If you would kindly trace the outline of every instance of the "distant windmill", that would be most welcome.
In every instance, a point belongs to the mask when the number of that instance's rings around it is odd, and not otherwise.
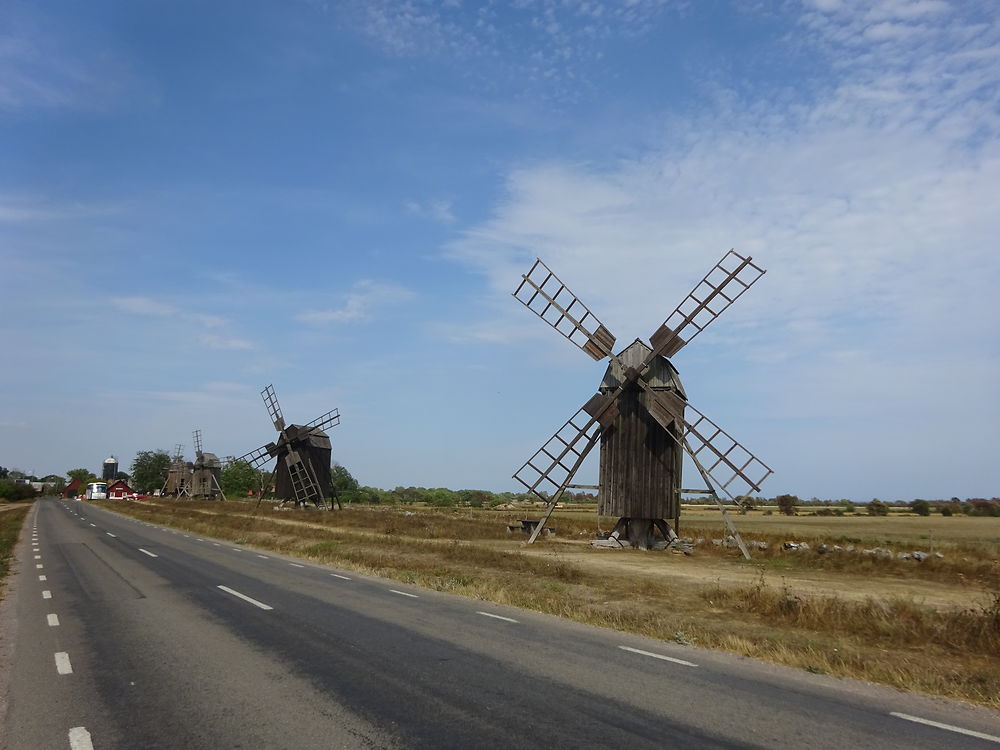
[[[194,430],[193,437],[196,458],[193,467],[191,486],[191,494],[195,497],[201,497],[214,498],[220,496],[225,500],[225,496],[222,490],[219,480],[222,464],[216,454],[203,452],[202,447],[202,430]]]
[[[324,430],[338,425],[340,421],[339,409],[335,409],[304,425],[286,425],[273,386],[269,385],[261,393],[275,428],[279,433],[277,442],[267,444],[239,458],[258,469],[273,458],[278,458],[275,473],[275,493],[282,502],[294,501],[297,507],[309,502],[317,506],[322,504],[329,490],[331,477],[331,442]]]
[[[765,271],[731,249],[651,336],[648,346],[638,339],[615,355],[615,337],[541,260],[537,260],[513,294],[516,298],[596,361],[611,357],[598,393],[591,398],[513,476],[547,504],[544,516],[534,527],[528,543],[533,543],[565,490],[580,486],[570,484],[589,452],[600,440],[599,514],[620,517],[608,539],[596,545],[648,548],[682,547],[677,537],[682,492],[681,480],[683,451],[689,454],[711,494],[745,557],[750,558],[716,491],[720,490],[737,504],[746,492],[755,491],[773,471],[688,402],[677,371],[669,360],[761,277]],[[673,529],[665,519],[673,519]]]
[[[174,454],[169,465],[166,479],[161,494],[171,496],[190,496],[190,481],[193,468],[192,464],[183,459],[183,444],[176,444]]]

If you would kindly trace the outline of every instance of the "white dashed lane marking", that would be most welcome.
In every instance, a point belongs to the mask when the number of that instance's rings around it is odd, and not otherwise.
[[[116,538],[116,535],[110,532],[106,532],[106,533],[109,537]]]
[[[142,548],[138,548],[139,551],[151,557],[156,558],[158,557],[158,555]]]
[[[306,566],[302,565],[293,563],[289,563],[290,566],[299,568],[303,568]]]
[[[258,554],[257,557],[263,559],[270,559],[270,558],[264,555],[262,555]]]
[[[690,667],[697,667],[698,665],[688,661],[655,653],[620,645],[619,648],[623,650],[642,655]]]
[[[331,572],[331,576],[344,580],[352,580],[351,578],[343,575],[332,573]]]
[[[890,712],[891,716],[913,722],[918,723],[953,732],[997,743],[1000,743],[1000,737],[963,728],[903,713],[894,712]]]
[[[67,652],[56,652],[54,655],[55,662],[58,674],[62,675],[71,674],[73,672],[69,656]]]
[[[47,614],[47,622],[50,627],[56,627],[60,625],[59,620],[57,614]]]
[[[43,574],[42,574],[38,576],[38,580],[41,581],[47,581],[47,576]]]
[[[477,611],[477,614],[496,619],[512,623],[519,623],[519,621],[515,619],[491,613],[483,611]]]
[[[71,750],[94,750],[90,733],[83,727],[74,727],[69,730],[68,737]]]
[[[389,589],[390,592],[399,595],[412,598],[419,598],[418,595],[393,589]]]
[[[226,586],[222,585],[218,585],[217,588],[243,600],[263,610],[272,610],[274,608],[255,599]]]
[[[52,597],[51,591],[47,590],[43,590],[42,593],[42,598],[45,599],[51,599]]]

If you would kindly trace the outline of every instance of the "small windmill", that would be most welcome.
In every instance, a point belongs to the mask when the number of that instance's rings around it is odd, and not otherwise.
[[[184,461],[182,444],[176,444],[174,454],[169,465],[167,475],[161,494],[171,496],[190,496],[190,480],[193,469],[192,463]]]
[[[322,504],[330,486],[332,446],[329,437],[324,430],[338,425],[340,421],[339,409],[334,409],[304,425],[286,425],[273,386],[269,385],[261,393],[275,428],[279,433],[277,442],[267,444],[239,458],[258,469],[273,458],[277,458],[275,477],[275,493],[282,503],[293,501],[297,507],[311,502],[318,507]]]
[[[669,360],[756,282],[765,271],[731,249],[709,272],[649,339],[649,346],[637,339],[622,351],[614,353],[615,337],[541,260],[537,260],[515,291],[513,296],[595,360],[611,359],[597,394],[587,401],[513,476],[547,504],[544,516],[534,527],[528,543],[533,543],[565,490],[582,486],[570,484],[589,452],[600,441],[599,514],[620,517],[614,529],[601,546],[633,546],[645,549],[680,545],[676,532],[679,522],[681,493],[694,491],[681,489],[683,451],[689,455],[708,489],[701,491],[715,499],[744,556],[750,558],[718,495],[718,489],[738,504],[748,491],[759,491],[759,486],[773,471],[688,402],[677,371]],[[673,529],[665,519],[673,519]]]
[[[191,494],[195,497],[203,497],[214,498],[220,495],[224,501],[225,497],[219,481],[222,468],[222,463],[214,453],[207,453],[202,450],[202,430],[194,430],[193,437],[195,452],[195,461],[193,465],[191,488]]]

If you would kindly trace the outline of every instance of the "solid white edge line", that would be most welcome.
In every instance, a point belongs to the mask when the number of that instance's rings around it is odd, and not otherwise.
[[[94,750],[90,733],[83,727],[74,727],[69,730],[68,735],[71,750]]]
[[[638,649],[622,645],[617,648],[627,651],[678,664],[691,667],[697,667],[698,665],[688,661],[664,655]]]
[[[519,623],[519,621],[515,619],[491,613],[483,611],[477,611],[477,614],[504,621],[512,623]]]
[[[49,627],[56,627],[60,625],[59,620],[57,614],[52,613],[47,615],[47,622]]]
[[[258,607],[264,610],[273,610],[273,607],[272,607],[235,590],[223,585],[219,585],[216,587],[226,592]]]
[[[55,662],[58,674],[63,675],[74,673],[73,672],[69,656],[67,652],[56,652],[54,655]]]
[[[338,574],[332,573],[330,575],[339,579],[346,580],[352,580],[352,578]]]
[[[389,589],[390,592],[400,595],[413,598],[419,598],[418,595],[393,589]]]
[[[954,732],[984,740],[1000,743],[1000,737],[979,732],[911,715],[898,712],[890,712],[891,716],[909,721],[926,725],[945,730]]]
[[[159,556],[142,548],[138,548],[139,551],[149,556],[155,558]]]

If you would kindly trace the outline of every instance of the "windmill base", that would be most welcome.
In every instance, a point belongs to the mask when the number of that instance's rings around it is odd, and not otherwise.
[[[621,517],[612,531],[605,537],[591,541],[592,546],[607,548],[634,548],[648,550],[657,550],[676,549],[687,555],[692,554],[691,546],[679,538],[667,522],[663,519],[646,519]]]

